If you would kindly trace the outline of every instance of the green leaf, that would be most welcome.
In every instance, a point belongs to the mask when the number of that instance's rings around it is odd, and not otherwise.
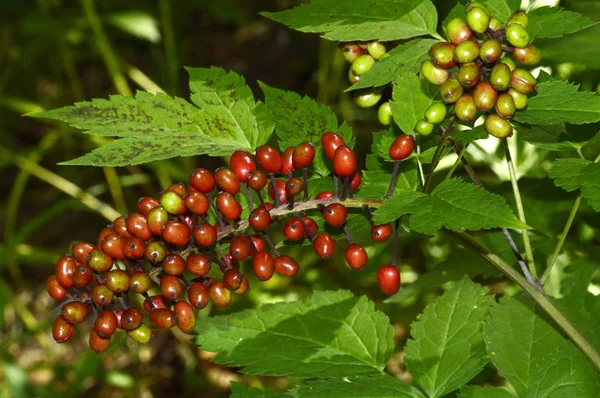
[[[512,13],[520,8],[521,0],[483,0],[482,2],[487,8],[491,14],[493,16],[498,19],[502,22],[506,22]]]
[[[151,14],[141,11],[122,11],[124,12],[115,13],[109,16],[107,21],[125,32],[137,37],[148,41],[152,43],[158,43],[161,39],[161,34],[159,29],[158,22]]]
[[[525,111],[515,113],[515,120],[519,122],[533,124],[550,124],[567,123],[578,124],[591,123],[600,121],[600,97],[589,91],[578,91],[578,86],[573,85],[561,80],[553,80],[538,84],[536,96],[529,99],[528,107]]]
[[[231,380],[231,387],[232,393],[229,398],[271,398],[279,397],[281,396],[270,391],[262,391],[256,388],[247,387],[240,383]]]
[[[517,219],[503,197],[492,193],[460,179],[452,179],[443,182],[436,187],[431,194],[417,199],[407,206],[406,213],[412,214],[409,222],[410,228],[417,232],[431,234],[442,227],[457,231],[488,229],[497,227],[512,228],[529,228]]]
[[[374,87],[378,87],[389,84],[401,73],[415,73],[419,72],[422,62],[428,58],[428,52],[430,47],[438,41],[436,40],[419,38],[400,45],[389,51],[390,55],[375,63],[369,71],[361,76],[359,81],[345,91],[350,91],[363,88]]]
[[[459,398],[512,398],[514,397],[511,393],[504,389],[498,387],[488,386],[483,387],[481,386],[465,386],[460,389]]]
[[[251,92],[239,75],[216,68],[206,69],[189,69],[191,79],[192,99],[201,109],[180,98],[175,98],[159,93],[155,95],[145,92],[138,92],[135,97],[112,96],[108,99],[97,99],[45,112],[31,114],[27,116],[51,119],[65,122],[92,135],[120,137],[114,142],[99,148],[79,158],[63,163],[68,165],[119,166],[133,165],[180,156],[192,156],[203,154],[214,156],[225,156],[236,150],[251,150],[268,139],[273,129],[269,116],[260,105],[255,106]]]
[[[363,41],[376,40],[385,41],[400,40],[429,34],[436,35],[437,13],[434,5],[428,0],[354,0],[350,2],[335,0],[314,0],[310,3],[298,6],[292,9],[276,13],[268,12],[260,13],[264,16],[301,32],[320,33],[324,39],[336,41]]]
[[[440,100],[439,95],[439,87],[432,85],[424,79],[420,79],[413,73],[403,71],[394,82],[391,107],[394,119],[402,131],[406,133],[411,133],[414,129],[416,122],[423,119],[425,110],[433,103]]]
[[[450,254],[443,262],[439,264],[432,270],[420,275],[415,281],[407,285],[403,285],[398,293],[386,299],[385,303],[405,302],[414,296],[419,294],[441,286],[450,281],[455,281],[459,280],[465,276],[472,277],[482,275],[485,277],[489,277],[497,275],[498,271],[480,256],[472,251],[464,249],[455,249]]]
[[[549,39],[543,40],[536,40],[536,45],[541,49],[544,65],[552,65],[566,63],[583,64],[587,70],[596,70],[600,69],[600,46],[597,46],[597,40],[600,33],[600,26],[594,26],[578,33],[564,36],[558,40]]]
[[[439,397],[459,388],[478,374],[488,361],[481,331],[483,320],[494,297],[487,294],[488,289],[476,284],[466,278],[457,283],[444,294],[428,305],[417,321],[410,326],[413,339],[408,340],[406,347],[406,359],[407,367],[417,383],[431,398]]]
[[[424,193],[416,191],[403,191],[395,194],[390,199],[386,200],[382,206],[374,212],[373,223],[377,225],[388,223],[393,221],[408,213],[413,203],[420,198],[426,196]]]
[[[460,18],[461,19],[466,20],[466,15],[465,6],[459,2],[457,2],[453,8],[450,11],[442,23],[442,25],[444,32],[446,32],[446,28],[449,22],[454,19],[456,18]]]
[[[481,139],[487,139],[489,135],[485,128],[483,124],[478,126],[471,129],[466,129],[453,132],[452,136],[456,141],[464,144],[472,142]]]
[[[566,339],[540,316],[516,299],[504,297],[491,308],[483,329],[487,350],[492,362],[504,377],[509,381],[516,391],[519,397],[576,397],[580,398],[595,397],[600,389],[600,374],[572,342]]]
[[[375,376],[356,376],[346,377],[339,379],[317,379],[288,392],[287,396],[302,398],[341,397],[380,398],[412,398],[420,398],[425,396],[418,389],[399,380],[390,376],[384,374]]]
[[[264,305],[259,309],[248,310],[225,316],[219,316],[198,322],[196,342],[202,349],[219,353],[213,360],[218,363],[245,367],[243,373],[279,376],[292,376],[302,378],[325,377],[344,377],[354,375],[373,375],[381,372],[394,347],[393,330],[386,315],[374,310],[374,304],[365,297],[355,297],[348,291],[316,292],[308,300]]]
[[[554,151],[571,151],[580,149],[586,145],[598,135],[598,130],[597,125],[593,124],[587,126],[558,124],[546,126],[544,125],[534,125],[515,123],[520,138],[539,148]]]
[[[560,7],[540,7],[528,13],[530,23],[527,29],[531,38],[558,38],[566,34],[571,34],[598,24],[585,16],[579,13],[571,11],[567,11]]]
[[[554,162],[553,167],[549,173],[550,177],[555,179],[555,184],[569,192],[581,188],[581,192],[595,211],[600,212],[600,163],[595,163],[581,159],[560,159]]]
[[[347,124],[338,125],[337,117],[329,107],[319,104],[307,96],[302,97],[296,93],[274,88],[260,82],[260,86],[265,95],[265,102],[275,122],[276,132],[279,139],[279,145],[282,151],[291,146],[295,146],[304,141],[309,141],[315,144],[315,159],[312,166],[317,173],[323,176],[330,174],[330,169],[320,143],[321,136],[328,131],[337,132],[351,148],[354,142],[351,130]]]

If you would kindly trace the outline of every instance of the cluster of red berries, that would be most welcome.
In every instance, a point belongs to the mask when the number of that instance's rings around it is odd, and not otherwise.
[[[261,281],[269,280],[275,273],[288,277],[296,275],[301,267],[294,258],[279,253],[267,232],[276,223],[280,225],[286,240],[310,239],[315,252],[321,259],[328,259],[334,254],[335,240],[328,232],[319,232],[314,218],[299,215],[294,209],[297,202],[309,202],[308,169],[315,157],[315,149],[312,143],[304,142],[281,153],[269,144],[258,147],[254,156],[244,151],[237,151],[230,156],[230,168],[219,168],[213,173],[200,167],[190,173],[188,186],[178,182],[160,194],[160,198],[144,197],[138,201],[138,212],[117,218],[101,231],[95,244],[80,242],[73,245],[71,252],[58,260],[55,273],[47,279],[47,291],[53,299],[65,302],[53,326],[53,337],[58,342],[65,342],[72,336],[75,325],[83,323],[91,313],[95,319],[89,342],[91,348],[97,352],[105,350],[117,329],[123,329],[135,342],[146,343],[152,335],[151,327],[164,328],[178,327],[182,332],[190,333],[194,330],[196,319],[195,311],[206,307],[210,301],[221,308],[229,304],[233,293],[243,294],[249,290],[249,281],[240,271],[240,262],[251,259],[253,273]],[[343,228],[349,244],[345,252],[347,263],[353,269],[362,269],[369,260],[365,249],[352,240],[346,221],[348,212],[343,203],[360,186],[361,180],[354,151],[336,133],[328,132],[320,138],[324,153],[331,161],[334,173],[334,190],[318,193],[306,209],[319,211],[328,225]],[[391,295],[399,289],[399,273],[394,265],[381,270],[378,280],[383,291]],[[413,144],[412,137],[403,135],[390,147],[390,156],[398,161],[410,155]],[[386,241],[392,234],[392,226],[387,225],[373,226],[372,234],[374,241]],[[241,220],[243,209],[237,194],[245,196],[248,203],[248,216]],[[136,293],[144,298],[141,304],[135,303],[130,293]],[[221,277],[210,274],[212,264],[217,264]],[[272,202],[264,201],[265,190]]]
[[[498,19],[494,18],[481,2],[470,2],[465,7],[467,15],[465,20],[458,18],[452,19],[448,24],[446,30],[450,42],[439,42],[433,45],[428,52],[431,58],[422,64],[421,75],[431,83],[439,86],[443,103],[435,103],[425,112],[425,118],[416,124],[415,129],[420,134],[427,135],[433,132],[435,125],[441,123],[446,117],[447,108],[452,106],[457,122],[472,122],[480,110],[485,116],[484,126],[487,132],[498,138],[506,138],[512,134],[513,129],[509,121],[517,110],[521,110],[527,107],[528,95],[536,89],[537,81],[528,70],[517,68],[514,59],[527,67],[539,63],[541,56],[540,50],[531,44],[527,28],[529,21],[527,14],[522,11],[517,11],[511,15],[504,28]]]

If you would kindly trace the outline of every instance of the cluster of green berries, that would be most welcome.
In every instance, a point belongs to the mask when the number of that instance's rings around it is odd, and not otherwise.
[[[334,254],[336,242],[327,231],[320,232],[314,219],[293,210],[300,202],[314,201],[308,210],[313,210],[323,218],[327,225],[343,229],[348,242],[344,256],[350,268],[360,270],[367,264],[368,257],[364,248],[353,241],[346,223],[348,211],[344,203],[360,187],[361,177],[356,165],[356,155],[340,136],[332,132],[322,134],[321,145],[334,170],[334,185],[332,191],[323,191],[310,199],[308,188],[308,169],[316,156],[313,143],[305,142],[281,152],[269,145],[260,146],[254,155],[243,151],[235,151],[230,158],[230,168],[221,167],[213,173],[203,168],[193,169],[187,186],[178,182],[162,192],[158,198],[141,197],[136,212],[116,219],[101,231],[95,243],[78,242],[72,246],[71,252],[58,260],[54,274],[47,279],[47,291],[52,298],[63,302],[60,313],[55,319],[52,331],[55,341],[63,343],[71,338],[76,326],[93,317],[93,327],[88,343],[96,353],[108,348],[112,335],[121,328],[136,342],[145,343],[149,341],[155,328],[178,328],[185,333],[192,333],[196,323],[196,311],[205,308],[211,302],[220,308],[230,304],[232,293],[245,294],[250,287],[248,278],[240,272],[242,264],[248,264],[258,280],[267,281],[276,273],[285,277],[295,276],[301,268],[295,259],[278,251],[268,233],[279,228],[288,241],[309,239],[317,256],[325,260]],[[391,234],[391,226],[373,226],[372,236],[375,241],[386,241]],[[399,287],[399,273],[395,272],[395,290],[389,288],[389,277],[379,284],[385,292],[396,292]],[[244,213],[240,197],[246,197],[249,209]]]
[[[537,81],[527,69],[518,68],[515,60],[525,66],[533,66],[540,62],[541,54],[538,48],[530,44],[530,37],[527,31],[529,19],[525,12],[517,11],[512,14],[504,27],[499,20],[493,17],[484,5],[479,2],[470,2],[465,7],[467,16],[465,20],[458,18],[452,19],[448,24],[446,30],[449,41],[436,43],[429,50],[430,60],[423,62],[420,75],[433,84],[439,85],[443,103],[434,103],[425,112],[424,119],[416,123],[415,131],[424,135],[432,134],[435,126],[445,120],[447,111],[452,111],[458,122],[466,123],[473,122],[481,111],[485,116],[484,126],[487,132],[498,138],[504,138],[510,136],[513,130],[509,120],[514,116],[515,111],[525,109],[528,103],[528,95],[536,89]]]
[[[373,41],[369,42],[353,42],[340,44],[340,48],[343,53],[345,58],[351,65],[348,71],[348,79],[351,84],[354,84],[360,80],[361,76],[370,70],[375,63],[389,55],[386,45],[378,41]],[[383,88],[366,88],[357,90],[354,96],[355,103],[359,106],[365,108],[374,106],[381,100]],[[387,115],[388,125],[391,118],[391,112],[389,102],[385,102],[380,107],[380,114],[386,114],[385,109],[389,110]]]

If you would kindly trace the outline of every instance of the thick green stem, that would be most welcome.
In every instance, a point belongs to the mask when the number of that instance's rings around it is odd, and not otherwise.
[[[514,196],[517,208],[517,212],[520,220],[523,224],[527,224],[522,201],[518,185],[516,173],[507,140],[503,140],[503,143],[506,160],[508,167]],[[528,264],[528,268],[532,278],[536,281],[538,278],[532,248],[529,237],[528,230],[523,228],[522,233]]]

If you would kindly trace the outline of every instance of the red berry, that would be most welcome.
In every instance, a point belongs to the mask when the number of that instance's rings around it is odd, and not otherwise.
[[[199,309],[205,308],[208,304],[209,300],[209,296],[208,289],[200,282],[193,282],[188,288],[187,292],[188,296],[188,300],[193,307]]]
[[[394,160],[401,160],[406,158],[413,152],[414,146],[414,140],[412,136],[403,134],[397,137],[390,147],[389,152],[390,157]]]
[[[345,177],[349,177],[353,175],[356,170],[356,157],[354,152],[347,145],[342,145],[336,149],[333,158],[333,167],[334,171],[338,176]]]
[[[263,231],[269,228],[271,223],[271,219],[270,212],[263,207],[258,207],[251,212],[248,218],[250,225],[257,231]]]
[[[241,182],[247,182],[247,178],[248,174],[256,169],[256,165],[250,154],[246,152],[242,151],[236,151],[231,155],[230,160],[230,167],[238,177]]]
[[[258,163],[262,169],[269,173],[277,173],[281,171],[283,163],[281,155],[278,150],[271,146],[267,145],[263,145],[258,147],[256,151],[256,159]]]
[[[169,308],[169,304],[167,300],[161,295],[153,295],[144,300],[144,301],[143,305],[145,310],[149,313],[153,311],[154,309],[158,309]]]
[[[314,145],[309,142],[304,142],[295,147],[292,156],[292,161],[294,168],[299,169],[305,168],[309,166],[313,161],[315,156],[315,152]]]
[[[351,243],[348,247],[345,252],[345,257],[348,264],[352,269],[359,270],[363,268],[367,263],[368,259],[368,255],[363,247],[355,243]]]
[[[212,246],[216,242],[217,238],[217,232],[215,228],[209,223],[204,223],[197,226],[193,231],[194,239],[197,245],[203,248],[207,248]]]
[[[327,205],[323,212],[324,219],[329,225],[337,227],[341,226],[345,223],[347,215],[347,210],[345,206],[339,203],[334,203]]]
[[[102,241],[108,234],[113,233],[116,231],[111,227],[106,227],[102,229],[98,235],[97,243],[97,247],[101,247],[102,243]]]
[[[299,264],[292,257],[285,255],[282,255],[275,257],[274,262],[275,271],[279,274],[286,277],[291,277],[295,275],[299,272]]]
[[[190,192],[185,196],[184,201],[185,206],[187,210],[197,215],[202,215],[206,214],[210,206],[209,200],[207,199],[206,195],[198,192]],[[150,216],[148,221],[150,225]]]
[[[223,283],[215,281],[209,286],[209,295],[212,301],[219,307],[224,307],[228,306],[231,301],[231,292],[227,289]]]
[[[235,290],[239,288],[245,278],[243,274],[241,274],[236,268],[231,268],[224,272],[222,281],[225,287],[231,290]]]
[[[64,300],[67,296],[68,291],[60,285],[55,275],[51,275],[47,280],[47,291],[50,296],[54,299],[58,301]]]
[[[334,254],[335,248],[335,242],[331,235],[327,233],[321,233],[315,237],[313,243],[313,247],[316,254],[322,259],[326,260],[330,258]]]
[[[137,260],[142,258],[145,254],[146,244],[141,238],[131,237],[124,240],[123,252],[126,258],[133,260]]]
[[[379,242],[385,242],[392,234],[392,228],[390,224],[384,224],[380,225],[376,225],[371,227],[371,236],[374,241]]]
[[[216,170],[215,175],[216,184],[221,191],[224,191],[234,195],[238,193],[240,189],[240,181],[236,174],[231,170],[227,168],[220,168]]]
[[[252,254],[252,248],[250,242],[246,236],[239,235],[235,237],[232,242],[229,248],[229,252],[235,261],[243,261]]]
[[[162,234],[162,239],[167,242],[175,246],[185,246],[189,243],[190,237],[190,229],[188,225],[184,223],[177,221],[168,221],[164,226]]]
[[[122,236],[115,233],[111,233],[106,236],[102,241],[101,248],[107,255],[116,260],[123,260],[126,258],[123,250],[125,242],[125,238]]]
[[[131,330],[135,329],[140,326],[143,321],[144,316],[140,309],[136,307],[129,307],[122,313],[121,318],[121,327],[126,330]]]
[[[283,233],[288,240],[293,241],[300,240],[303,236],[304,232],[304,228],[301,220],[295,218],[287,220],[283,227]]]
[[[242,212],[242,208],[233,195],[229,193],[225,192],[220,192],[216,199],[216,204],[219,211],[226,219],[231,220],[237,220],[240,216]]]
[[[293,162],[293,153],[295,149],[295,147],[288,147],[284,152],[282,156],[282,170],[280,171],[286,175],[292,173],[295,169]]]
[[[330,191],[325,191],[323,192],[318,193],[315,198],[317,200],[324,200],[333,198],[333,193]]]
[[[345,144],[344,140],[338,135],[332,132],[325,132],[321,138],[321,143],[326,156],[333,161],[334,154],[338,147]]]
[[[181,275],[186,269],[186,262],[181,255],[177,254],[169,254],[162,262],[162,269],[165,274],[172,275]]]
[[[94,330],[92,330],[90,334],[89,341],[89,345],[92,350],[97,353],[99,353],[107,349],[110,343],[110,337],[108,338],[103,338]]]
[[[138,209],[139,213],[144,215],[147,216],[150,210],[160,205],[160,203],[157,199],[150,197],[140,197],[138,200]]]
[[[116,314],[111,310],[106,310],[99,314],[94,324],[94,329],[100,337],[105,338],[109,338],[116,330],[118,326],[118,320]]]
[[[170,328],[176,325],[177,320],[174,312],[167,308],[159,308],[151,311],[149,316],[150,322],[159,328],[166,328],[164,329]]]
[[[256,170],[249,173],[247,177],[247,183],[249,187],[255,191],[261,191],[266,185],[268,181],[267,176],[262,170]]]
[[[253,270],[255,275],[259,280],[264,281],[271,279],[275,270],[274,265],[274,260],[271,254],[267,252],[262,251],[254,255],[253,262]]]
[[[179,182],[177,183],[175,183],[168,187],[165,191],[168,191],[176,193],[180,196],[184,196],[187,192],[186,186],[183,183]]]
[[[304,185],[303,180],[297,177],[291,177],[286,181],[285,185],[286,195],[289,197],[293,197],[297,195],[303,191]]]
[[[196,324],[196,318],[195,314],[194,309],[188,302],[184,301],[178,301],[174,306],[173,310],[176,316],[178,328],[184,333],[188,334],[193,332]]]
[[[210,193],[213,191],[215,184],[215,179],[211,172],[203,168],[198,168],[191,171],[189,178],[189,182],[190,186],[202,193]]]
[[[152,281],[149,275],[142,271],[136,271],[130,276],[129,285],[130,290],[135,293],[146,293],[150,289],[152,285]]]
[[[311,234],[313,237],[318,231],[318,226],[315,221],[311,218],[307,217],[302,217],[304,223],[302,224],[303,228],[303,235],[305,238],[309,238]],[[309,235],[309,233],[306,229],[307,226],[310,233]]]
[[[288,196],[286,190],[286,183],[281,179],[275,179],[275,184],[276,186],[278,199],[280,204],[284,204],[288,203]],[[269,183],[268,187],[268,191],[269,197],[273,200],[275,200],[274,190],[273,189],[273,185]]]
[[[74,326],[63,319],[62,315],[58,315],[53,324],[52,330],[52,334],[54,339],[57,343],[63,343],[69,340],[72,335],[74,328]]]
[[[92,244],[84,242],[78,242],[73,245],[72,250],[72,257],[79,263],[83,264],[87,264],[87,257],[92,251],[96,249]]]
[[[256,253],[264,251],[265,246],[265,242],[260,236],[256,235],[252,235],[250,238],[254,246],[253,250],[255,250],[255,254]]]
[[[353,190],[358,189],[361,183],[361,173],[358,171],[356,171],[352,177],[352,179],[350,185]]]
[[[160,279],[160,286],[161,294],[167,299],[171,301],[175,301],[180,297],[183,292],[183,286],[179,278],[173,275],[163,275]]]
[[[385,294],[390,295],[396,294],[399,290],[400,286],[400,274],[396,266],[389,265],[385,265],[379,269],[377,278],[378,284],[380,288]]]
[[[94,273],[92,269],[88,265],[81,264],[76,270],[74,274],[73,273],[73,278],[74,286],[80,288],[84,288],[88,286],[92,281],[94,277]]]
[[[61,308],[61,314],[65,321],[71,324],[77,324],[82,323],[86,319],[87,315],[88,309],[87,305],[80,301],[72,301],[64,304]]]
[[[151,238],[152,234],[148,227],[147,218],[141,214],[137,213],[134,213],[127,216],[126,220],[126,224],[127,230],[131,236],[137,237],[143,240],[147,240]]]
[[[126,237],[126,238],[131,237],[130,233],[127,230],[126,222],[126,218],[125,216],[121,216],[114,220],[112,224],[113,231],[120,235]]]
[[[56,265],[55,275],[58,282],[64,289],[69,289],[74,285],[73,280],[73,275],[78,265],[71,255],[65,255],[59,259]]]
[[[232,291],[236,294],[243,294],[247,293],[250,289],[250,285],[248,279],[244,277],[242,280],[242,282],[239,287],[236,290]]]

